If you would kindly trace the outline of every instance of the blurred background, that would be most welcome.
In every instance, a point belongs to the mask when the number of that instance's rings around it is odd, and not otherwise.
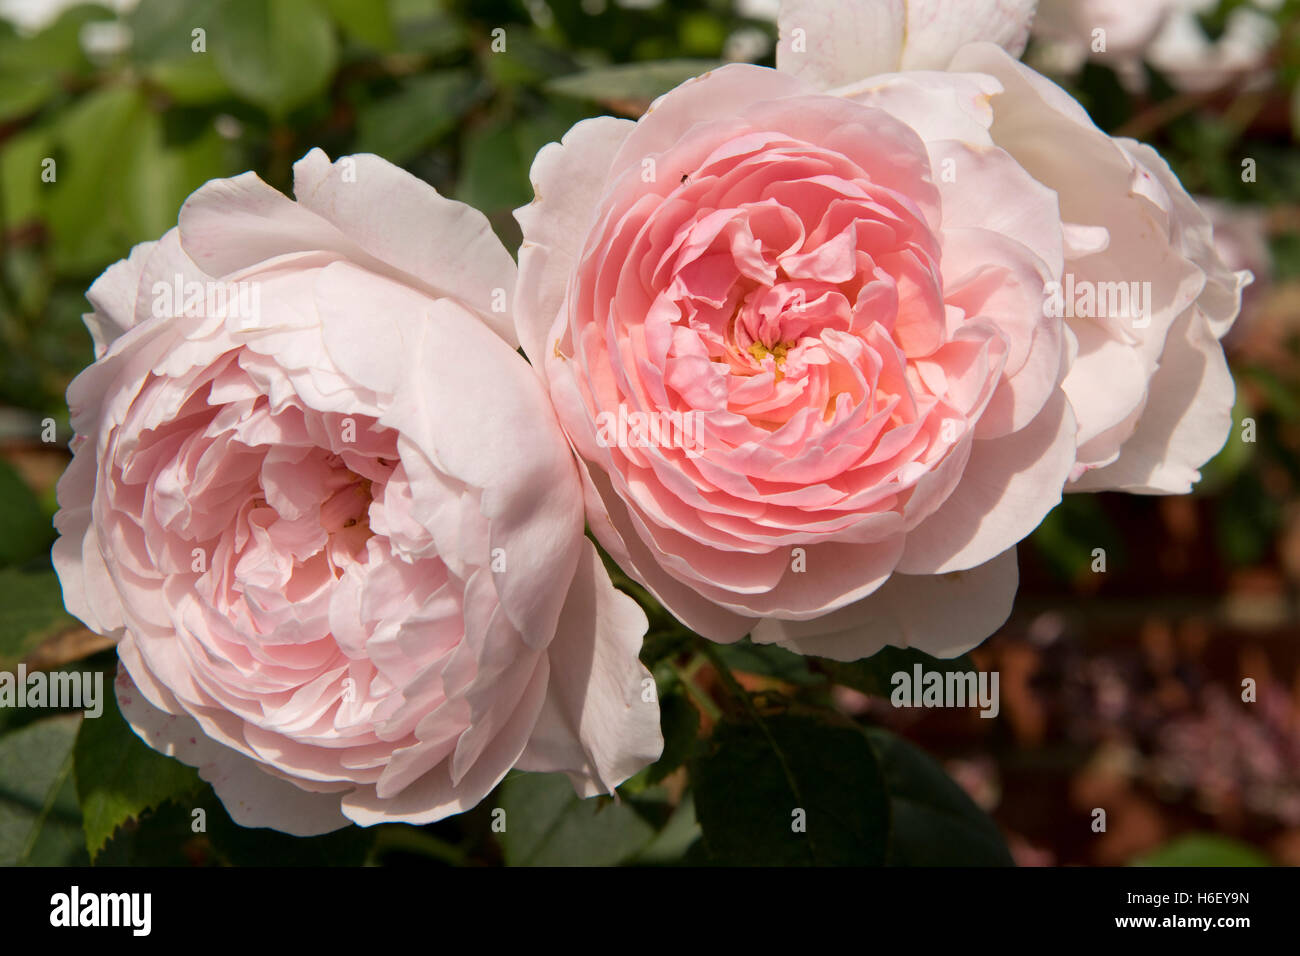
[[[979,667],[1001,672],[1002,713],[992,721],[968,711],[902,711],[810,661],[742,645],[726,658],[746,687],[790,698],[815,697],[856,719],[890,728],[930,753],[997,823],[1019,864],[1300,864],[1300,148],[1300,0],[1043,0],[1026,61],[1063,83],[1106,131],[1152,142],[1213,216],[1222,256],[1257,276],[1226,345],[1238,385],[1237,426],[1193,496],[1165,498],[1107,495],[1070,496],[1020,549],[1022,583],[1013,620],[972,655]],[[203,181],[249,170],[287,191],[293,162],[316,145],[333,156],[373,151],[486,213],[510,249],[519,239],[510,211],[532,199],[527,173],[534,152],[586,116],[634,115],[675,83],[729,59],[773,65],[777,0],[119,0],[106,4],[0,0],[0,668],[113,668],[112,650],[66,615],[49,561],[55,483],[69,456],[65,386],[93,357],[81,319],[85,289],[106,266],[173,226],[182,200]],[[429,862],[491,864],[528,851],[494,843],[485,809],[427,828],[393,827],[308,841],[238,830],[206,791],[197,797],[214,820],[209,835],[193,836],[183,809],[165,803],[119,831],[106,848],[106,862]],[[0,708],[0,791],[36,786],[38,812],[0,796],[0,862],[86,862],[75,783],[67,772],[75,731],[50,733],[39,768],[17,749],[38,713]],[[656,826],[636,838],[608,812],[592,862],[689,861],[694,829],[681,771],[669,768],[626,787]],[[653,658],[675,739],[707,732],[719,678],[700,658],[674,652]],[[1106,831],[1093,830],[1094,807],[1107,807]],[[514,801],[551,799],[546,789]]]

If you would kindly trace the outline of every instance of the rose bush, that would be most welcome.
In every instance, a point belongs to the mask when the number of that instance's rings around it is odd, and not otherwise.
[[[656,757],[662,746],[654,697],[642,698],[648,674],[637,657],[647,618],[634,602],[614,589],[583,529],[581,490],[573,457],[533,375],[518,354],[504,305],[515,267],[483,216],[373,155],[330,161],[317,149],[295,165],[295,203],[250,174],[206,184],[183,205],[178,227],[109,269],[88,292],[97,359],[70,387],[75,456],[60,484],[55,560],[68,608],[97,633],[120,637],[118,695],[123,714],[147,743],[200,769],[238,823],[309,835],[354,822],[431,821],[475,805],[512,768],[567,772],[581,794],[607,791]]]
[[[955,4],[859,0],[853,4],[783,4],[777,70],[737,65],[716,70],[663,95],[639,121],[589,119],[540,152],[531,171],[537,198],[516,213],[524,233],[515,313],[521,343],[539,371],[582,463],[589,527],[614,558],[690,627],[716,640],[754,639],[848,660],[895,643],[949,656],[978,643],[1006,619],[1017,586],[1015,546],[1057,502],[1068,481],[1077,490],[1186,491],[1227,434],[1233,389],[1218,341],[1237,312],[1241,282],[1214,254],[1208,222],[1152,149],[1100,133],[1070,96],[1008,55],[1023,47],[1033,3]],[[1097,292],[1127,295],[1118,308],[1097,310]],[[1093,308],[1074,300],[1074,290],[1093,289]],[[614,418],[643,427],[611,430]]]

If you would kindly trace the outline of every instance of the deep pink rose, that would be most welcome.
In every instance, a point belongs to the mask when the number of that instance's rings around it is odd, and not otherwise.
[[[478,803],[511,768],[567,772],[583,794],[609,790],[659,754],[658,710],[637,655],[647,621],[635,603],[615,590],[583,532],[581,489],[572,454],[528,365],[517,355],[505,303],[515,267],[481,215],[373,155],[331,161],[316,149],[295,166],[295,203],[250,174],[204,185],[182,207],[178,227],[109,269],[88,292],[97,359],[69,388],[76,454],[60,485],[55,559],[68,607],[98,633],[120,636],[118,698],[127,720],[150,745],[201,769],[237,822],[302,834],[383,821],[430,822]]]

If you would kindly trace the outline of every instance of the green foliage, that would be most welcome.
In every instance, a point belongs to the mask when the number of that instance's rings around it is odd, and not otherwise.
[[[997,826],[943,770],[939,765],[919,749],[898,737],[877,728],[870,728],[866,732],[882,769],[890,806],[890,831],[887,861],[889,865],[918,866],[1013,866],[1013,861]]]
[[[886,859],[890,811],[881,768],[866,737],[855,727],[829,726],[807,716],[777,715],[753,721],[723,723],[710,738],[708,752],[691,765],[698,819],[703,832],[703,843],[711,862],[726,865],[880,865]]]
[[[429,75],[416,76],[401,82],[395,91],[359,107],[356,151],[375,153],[394,163],[403,163],[417,155],[428,146],[454,130],[459,120],[484,97],[486,89],[469,70],[456,69]]]
[[[1151,867],[1250,867],[1271,865],[1269,859],[1251,845],[1212,833],[1190,833],[1179,837],[1134,860],[1132,865]]]
[[[221,76],[238,95],[268,111],[273,117],[282,118],[292,109],[322,94],[337,64],[338,46],[334,29],[326,9],[314,0],[277,0],[274,4],[257,0],[218,0],[212,15],[211,52]]]
[[[195,770],[148,747],[132,730],[120,713],[111,685],[106,688],[103,711],[100,717],[83,719],[74,750],[76,788],[83,816],[86,847],[92,860],[120,825],[167,800],[191,797],[201,786]]]
[[[48,552],[53,540],[53,532],[48,519],[35,495],[19,475],[6,463],[0,460],[0,567],[22,564]]]
[[[80,717],[69,715],[46,718],[0,737],[0,866],[29,865],[74,865],[86,862],[84,843],[81,837],[80,816],[72,777],[73,749]]]
[[[939,659],[912,648],[886,647],[873,656],[859,661],[847,662],[819,659],[820,665],[834,682],[870,695],[888,697],[893,690],[892,675],[901,671],[912,674],[915,666],[919,665],[927,672],[968,672],[975,669],[974,663],[965,655],[951,659]]]
[[[1048,514],[1028,539],[1058,578],[1068,581],[1089,572],[1095,547],[1106,551],[1108,571],[1123,569],[1127,555],[1124,539],[1107,516],[1095,495],[1070,494],[1063,497],[1061,503]]]
[[[733,644],[719,645],[715,650],[725,664],[732,670],[759,675],[799,685],[817,684],[824,679],[813,673],[809,666],[809,659],[775,645],[754,643],[747,637]]]
[[[0,669],[13,668],[46,638],[75,625],[76,621],[64,609],[61,585],[53,570],[25,571],[12,568],[0,568]]]
[[[513,773],[498,790],[499,807],[504,811],[505,830],[499,837],[507,866],[611,865],[627,860],[650,844],[655,835],[655,829],[628,804],[607,798],[580,799],[567,778],[556,774]]]
[[[629,104],[637,108],[631,111],[638,114],[641,109],[651,101],[689,79],[703,74],[723,64],[715,60],[676,60],[651,63],[637,63],[599,68],[557,78],[547,83],[545,88],[551,92],[595,102],[621,113]]]

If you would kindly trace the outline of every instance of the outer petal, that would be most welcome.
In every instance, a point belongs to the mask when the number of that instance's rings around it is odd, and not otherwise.
[[[372,786],[359,788],[343,797],[343,811],[349,819],[364,826],[385,822],[430,823],[471,808],[487,796],[517,762],[527,743],[528,736],[536,722],[545,698],[549,667],[539,666],[519,696],[519,702],[498,732],[464,775],[457,782],[451,779],[449,761],[444,761],[393,796],[380,798]]]
[[[319,251],[336,253],[362,267],[408,283],[436,297],[449,297],[463,303],[512,346],[517,344],[508,308],[492,309],[493,305],[507,306],[515,281],[515,265],[481,214],[466,205],[441,197],[430,186],[376,156],[347,156],[331,166],[323,153],[315,149],[295,166],[295,184],[303,200],[296,203],[250,173],[205,184],[189,197],[179,213],[181,242],[186,254],[207,274],[221,278],[289,253]]]
[[[151,241],[135,245],[127,258],[112,265],[101,274],[90,287],[85,295],[95,310],[82,316],[93,338],[96,358],[102,356],[112,341],[131,328],[135,321],[135,307],[145,263],[159,243]]]
[[[154,749],[198,769],[200,777],[211,784],[233,820],[244,827],[268,827],[297,836],[313,836],[341,828],[351,822],[340,812],[340,797],[338,792],[311,792],[266,772],[254,761],[208,737],[195,720],[187,715],[177,706],[176,713],[169,712],[148,699],[132,680],[126,666],[119,665],[115,682],[116,694],[121,712],[138,736]],[[122,645],[124,657],[130,654],[129,642]]]
[[[1002,438],[976,442],[961,482],[950,498],[936,512],[909,533],[898,571],[910,574],[933,574],[966,569],[985,563],[1029,534],[1058,502],[1074,461],[1076,423],[1071,409],[1062,392],[1057,391],[1030,426]]]
[[[57,490],[60,509],[54,520],[59,536],[52,549],[52,560],[61,584],[65,608],[100,634],[107,635],[120,631],[123,626],[121,603],[103,558],[94,526],[91,502],[95,483],[95,461],[92,448],[72,459],[58,483]]]
[[[614,588],[594,547],[587,541],[561,615],[556,638],[548,650],[551,662],[547,699],[527,748],[517,764],[518,769],[567,773],[582,796],[608,792],[661,755],[663,743],[654,695],[648,703],[642,698],[647,686],[653,691],[653,678],[637,657],[648,623],[644,613],[633,600]]]
[[[586,508],[591,531],[617,564],[645,586],[666,608],[691,629],[716,641],[727,643],[737,641],[747,633],[755,619],[734,613],[706,598],[665,571],[661,563],[640,538],[625,505],[611,486],[607,475],[582,463]]]
[[[519,341],[538,373],[544,375],[545,342],[564,299],[567,277],[580,255],[582,242],[591,224],[614,157],[634,125],[631,121],[600,116],[576,124],[559,143],[548,144],[536,155],[529,174],[535,191],[534,201],[514,212],[524,234],[519,253],[518,287],[514,298],[514,318]]]
[[[908,124],[926,142],[955,139],[977,146],[992,146],[988,131],[993,122],[992,97],[1002,92],[1003,86],[994,77],[977,73],[958,73],[943,71],[913,71],[879,75],[831,90],[832,94],[851,99],[864,105],[881,108]]]
[[[876,74],[905,70],[943,69],[957,49],[968,42],[985,41],[998,44],[1017,57],[1025,48],[1037,0],[843,0],[833,4],[818,0],[784,0],[778,19],[781,37],[777,50],[777,69],[795,74],[819,87],[829,88],[855,82]]]
[[[990,561],[970,569],[938,575],[894,574],[884,586],[863,600],[818,619],[805,622],[766,619],[756,626],[751,636],[756,643],[778,643],[792,651],[848,661],[872,655],[887,645],[915,648],[940,658],[955,657],[980,643],[999,628],[1010,615],[1018,583],[1016,551],[1013,546]]]
[[[368,253],[417,278],[432,289],[467,306],[513,347],[518,345],[508,310],[499,290],[512,295],[516,276],[515,263],[482,213],[468,205],[443,197],[431,186],[397,166],[371,154],[349,155],[331,164],[323,151],[315,148],[295,164],[295,194],[299,203],[329,222]]]
[[[1088,472],[1068,487],[1072,491],[1118,490],[1154,494],[1187,493],[1200,478],[1199,468],[1222,448],[1232,428],[1231,411],[1236,390],[1220,344],[1202,315],[1195,308],[1181,316],[1167,338],[1159,367],[1149,384],[1148,399],[1133,435],[1122,446],[1119,458],[1112,464]]]

